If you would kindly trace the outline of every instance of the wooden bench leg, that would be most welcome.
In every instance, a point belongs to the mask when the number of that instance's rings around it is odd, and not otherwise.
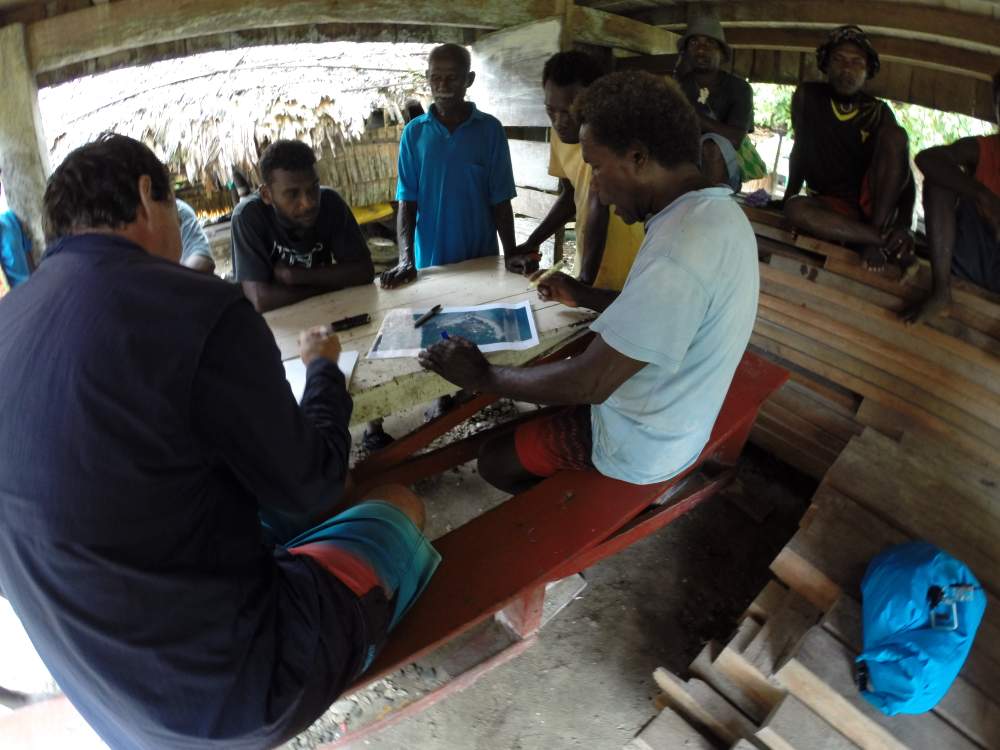
[[[545,585],[541,585],[527,592],[496,614],[496,618],[518,636],[523,639],[535,635],[541,626],[545,597]]]

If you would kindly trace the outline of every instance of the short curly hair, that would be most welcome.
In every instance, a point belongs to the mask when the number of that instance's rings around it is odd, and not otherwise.
[[[578,50],[555,53],[546,62],[543,67],[542,82],[543,86],[550,81],[561,87],[577,84],[587,87],[606,72],[600,62],[593,56]]]
[[[293,140],[278,140],[269,145],[262,155],[259,165],[262,178],[265,184],[270,184],[274,171],[280,169],[292,172],[307,170],[317,162],[316,157],[311,147],[301,141]]]
[[[656,161],[668,168],[684,163],[699,164],[700,128],[694,108],[680,88],[673,80],[658,77],[643,71],[626,71],[610,74],[599,79],[581,93],[574,104],[573,113],[579,123],[587,126],[601,144],[622,156],[635,141],[644,145]]]
[[[113,229],[124,227],[136,220],[140,198],[138,183],[141,176],[150,176],[152,198],[159,202],[173,199],[169,174],[165,166],[147,146],[127,136],[106,132],[92,142],[73,150],[55,170],[48,180],[43,200],[45,234],[47,239],[54,240],[90,229],[106,227]]]

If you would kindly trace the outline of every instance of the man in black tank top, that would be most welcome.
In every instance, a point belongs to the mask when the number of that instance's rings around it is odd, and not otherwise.
[[[879,71],[879,58],[862,30],[854,25],[835,29],[827,42],[817,49],[818,68],[827,75],[827,82],[805,82],[798,87],[792,99],[792,119],[795,137],[784,207],[789,222],[810,235],[859,247],[865,267],[881,272],[891,260],[907,265],[913,257],[913,241],[909,230],[912,219],[914,185],[908,159],[908,138],[887,104],[862,91],[863,85]],[[808,196],[797,195],[806,182]]]

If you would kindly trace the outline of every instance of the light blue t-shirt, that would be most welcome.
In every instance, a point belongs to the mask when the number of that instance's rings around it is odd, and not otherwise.
[[[197,217],[195,210],[187,203],[179,199],[175,199],[180,220],[180,225],[182,248],[181,263],[194,255],[201,255],[212,259],[208,238]]]
[[[11,210],[0,213],[0,264],[12,289],[27,280],[30,274],[30,268],[28,258],[31,251],[31,243],[20,222]]]
[[[658,483],[676,475],[695,461],[707,442],[736,369],[747,346],[757,311],[759,280],[756,240],[750,224],[726,187],[714,187],[684,194],[646,222],[646,234],[621,294],[590,327],[610,346],[627,357],[649,363],[620,386],[605,402],[592,408],[593,461],[596,468],[607,476],[638,484]]]
[[[417,201],[414,255],[417,268],[455,263],[479,257],[498,254],[497,230],[492,212],[493,206],[515,197],[516,193],[508,144],[501,124],[497,119],[473,107],[471,116],[452,133],[438,120],[432,104],[431,110],[407,124],[401,139],[398,161],[397,201]]]

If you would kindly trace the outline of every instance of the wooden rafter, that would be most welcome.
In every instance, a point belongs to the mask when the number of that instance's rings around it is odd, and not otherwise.
[[[1000,48],[1000,21],[988,15],[962,12],[950,8],[877,0],[839,0],[833,3],[826,0],[770,0],[766,2],[737,1],[712,4],[723,24],[741,24],[775,28],[786,27],[832,27],[843,24],[856,24],[870,30],[878,29],[925,34],[936,37],[941,43],[947,40],[981,45],[990,48]],[[632,14],[636,20],[655,25],[680,28],[687,23],[687,4],[678,4]]]
[[[316,23],[384,23],[449,26],[489,29],[517,25],[557,14],[558,0],[471,0],[461,3],[445,3],[440,0],[372,0],[362,3],[345,0],[299,0],[292,2],[277,0],[123,0],[119,2],[94,6],[32,23],[28,27],[28,50],[33,70],[38,73],[129,49],[205,35],[259,28]]]

